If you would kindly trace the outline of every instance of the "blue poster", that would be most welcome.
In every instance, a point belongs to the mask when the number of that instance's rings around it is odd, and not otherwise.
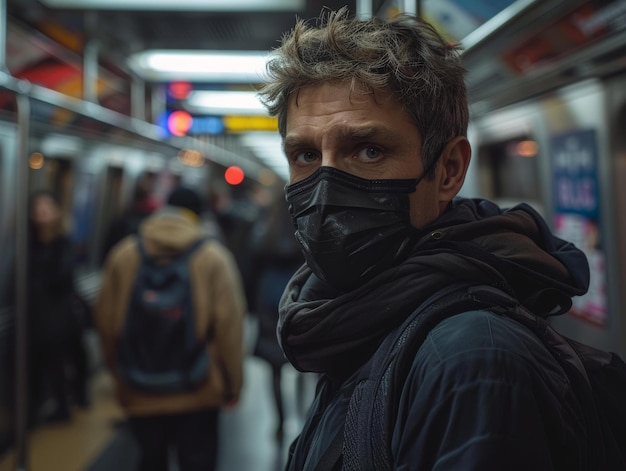
[[[75,249],[75,263],[79,266],[88,262],[89,246],[92,236],[92,232],[97,212],[97,187],[95,180],[95,175],[87,173],[78,173],[76,177],[74,188],[74,193],[72,213],[72,237]]]
[[[577,130],[552,137],[551,148],[553,170],[555,213],[574,213],[597,221],[599,217],[599,198],[597,168],[597,150],[595,130]]]
[[[552,137],[551,142],[552,171],[553,175],[554,226],[556,235],[575,244],[587,257],[590,268],[590,284],[588,292],[583,296],[574,298],[570,314],[599,325],[605,325],[607,314],[606,273],[605,256],[602,244],[599,185],[597,165],[598,160],[596,134],[594,129],[572,131]]]

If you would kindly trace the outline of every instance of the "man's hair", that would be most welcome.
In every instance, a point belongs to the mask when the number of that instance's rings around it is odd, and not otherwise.
[[[458,45],[450,44],[429,24],[417,17],[404,14],[388,20],[379,18],[358,19],[350,16],[347,7],[335,11],[323,11],[315,26],[299,18],[293,29],[283,37],[280,47],[273,51],[267,66],[269,78],[260,91],[260,96],[272,116],[277,116],[280,135],[285,137],[288,100],[303,87],[333,82],[349,83],[354,91],[360,86],[371,92],[387,88],[391,90],[422,134],[422,152],[425,169],[438,158],[447,143],[453,138],[466,135],[469,116],[464,78],[465,70],[462,64]]]

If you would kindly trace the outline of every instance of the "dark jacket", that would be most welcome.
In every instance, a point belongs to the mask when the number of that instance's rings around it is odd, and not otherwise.
[[[29,329],[35,342],[44,342],[57,343],[64,342],[70,337],[79,333],[82,327],[72,313],[70,306],[70,297],[74,289],[73,278],[73,256],[71,240],[66,236],[60,236],[49,243],[45,244],[33,239],[30,246],[29,259]]]
[[[278,369],[287,362],[278,343],[276,335],[276,328],[278,321],[278,305],[283,292],[290,279],[295,272],[303,263],[304,259],[293,232],[293,226],[284,197],[274,203],[266,217],[261,217],[255,225],[250,241],[251,248],[249,252],[252,262],[251,312],[257,316],[259,329],[254,354],[267,361],[273,368]]]
[[[286,355],[297,368],[322,373],[319,392],[292,456],[288,470],[341,469],[341,462],[316,469],[336,433],[342,433],[355,376],[386,335],[398,325],[432,293],[455,282],[485,284],[506,290],[539,316],[567,311],[571,296],[583,294],[587,288],[589,273],[584,255],[572,245],[553,236],[540,216],[525,204],[504,212],[488,201],[457,199],[445,214],[423,232],[415,251],[406,261],[351,292],[339,294],[323,284],[305,267],[295,275],[281,302],[280,338]],[[586,433],[578,419],[580,408],[563,370],[537,338],[523,326],[510,319],[484,311],[470,311],[447,319],[434,328],[417,352],[401,392],[398,415],[392,418],[391,452],[395,470],[591,470],[587,463]]]

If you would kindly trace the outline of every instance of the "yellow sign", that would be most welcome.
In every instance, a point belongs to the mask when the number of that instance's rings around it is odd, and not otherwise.
[[[278,131],[277,118],[266,116],[247,116],[224,116],[223,121],[224,127],[226,132],[238,132],[261,131]]]

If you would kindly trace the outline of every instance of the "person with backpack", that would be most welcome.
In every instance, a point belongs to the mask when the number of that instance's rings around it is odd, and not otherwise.
[[[338,11],[324,10],[315,23],[299,20],[268,59],[268,79],[259,93],[271,116],[277,116],[291,179],[285,190],[295,233],[307,262],[291,278],[282,296],[277,330],[283,353],[298,370],[321,373],[316,396],[299,437],[291,444],[287,471],[376,470],[534,470],[624,470],[624,438],[603,413],[596,373],[618,380],[624,365],[614,354],[593,358],[549,328],[546,318],[568,311],[572,297],[585,294],[589,283],[589,267],[582,250],[552,234],[545,220],[526,203],[506,210],[487,200],[458,197],[472,154],[467,137],[468,106],[459,46],[448,43],[424,20],[407,14],[391,18],[354,18],[345,7]]]
[[[165,206],[140,224],[139,234],[126,237],[113,248],[106,261],[100,290],[95,307],[95,323],[101,337],[105,360],[113,376],[119,401],[129,419],[129,424],[139,449],[139,471],[168,470],[169,454],[174,452],[180,471],[215,470],[217,461],[219,409],[237,405],[243,379],[243,319],[247,308],[240,275],[230,252],[220,243],[203,235],[200,220],[202,205],[197,192],[180,186],[171,193]]]

